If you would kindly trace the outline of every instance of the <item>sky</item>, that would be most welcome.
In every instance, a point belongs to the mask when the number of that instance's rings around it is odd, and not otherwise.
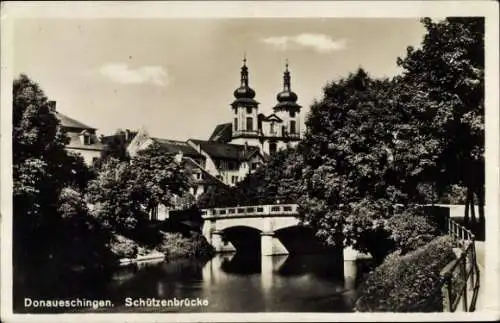
[[[404,57],[407,46],[420,46],[425,30],[417,18],[245,18],[223,19],[218,18],[144,19],[33,19],[17,19],[14,26],[14,77],[22,73],[39,83],[49,99],[57,101],[58,111],[97,129],[104,135],[111,134],[117,129],[146,129],[151,136],[180,140],[192,138],[207,139],[217,124],[233,120],[230,105],[234,98],[232,93],[239,85],[242,58],[246,54],[250,85],[256,92],[256,100],[260,102],[259,112],[270,114],[276,102],[276,95],[282,88],[284,65],[288,58],[292,81],[292,90],[298,94],[303,122],[311,104],[322,97],[322,89],[328,82],[342,78],[362,67],[373,77],[391,77],[401,72],[396,63],[397,57]]]

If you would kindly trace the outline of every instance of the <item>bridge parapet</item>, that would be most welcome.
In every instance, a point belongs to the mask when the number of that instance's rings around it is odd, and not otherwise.
[[[298,215],[298,204],[274,204],[272,205],[242,206],[235,207],[219,208],[205,209],[201,210],[202,216],[204,219],[213,218],[220,218],[243,217],[247,217],[274,216],[293,216]]]

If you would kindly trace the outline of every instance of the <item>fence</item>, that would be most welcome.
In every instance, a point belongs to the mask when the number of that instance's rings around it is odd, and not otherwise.
[[[447,226],[447,233],[459,242],[460,248],[456,251],[460,253],[457,258],[449,263],[441,272],[442,282],[442,290],[444,298],[444,311],[454,312],[459,310],[459,304],[464,312],[474,312],[480,285],[480,273],[476,257],[475,242],[475,237],[473,233],[448,217]]]

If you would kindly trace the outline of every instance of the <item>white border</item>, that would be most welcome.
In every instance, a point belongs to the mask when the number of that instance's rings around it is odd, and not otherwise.
[[[294,322],[317,321],[456,321],[499,320],[500,287],[499,234],[499,141],[499,60],[498,3],[494,1],[378,1],[339,1],[301,2],[270,1],[220,2],[213,1],[191,2],[145,2],[3,2],[1,10],[1,82],[2,86],[1,99],[1,170],[1,196],[0,202],[1,218],[1,316],[2,320],[15,321],[34,320],[41,322],[68,321],[171,321],[185,322],[198,321],[239,321],[243,322],[260,321],[289,321]],[[12,203],[11,136],[12,130],[11,117],[12,113],[11,104],[12,99],[11,86],[13,78],[10,68],[14,58],[11,43],[14,20],[22,18],[176,18],[227,18],[250,17],[255,18],[332,17],[370,17],[399,18],[425,16],[434,17],[457,16],[486,16],[486,67],[485,71],[486,91],[485,105],[486,109],[486,216],[488,220],[486,250],[485,287],[488,297],[487,311],[479,313],[401,314],[381,314],[365,313],[357,314],[315,313],[212,313],[178,314],[83,314],[32,315],[12,313],[12,262],[11,247]]]

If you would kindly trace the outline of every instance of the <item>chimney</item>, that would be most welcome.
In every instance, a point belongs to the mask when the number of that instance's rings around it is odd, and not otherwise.
[[[48,101],[48,105],[50,113],[51,112],[56,112],[56,101]]]
[[[182,151],[178,150],[180,151],[175,155],[175,161],[180,164],[182,161],[183,155]]]
[[[130,131],[131,130],[127,129],[125,131],[125,142],[126,142],[128,143],[130,139]]]

